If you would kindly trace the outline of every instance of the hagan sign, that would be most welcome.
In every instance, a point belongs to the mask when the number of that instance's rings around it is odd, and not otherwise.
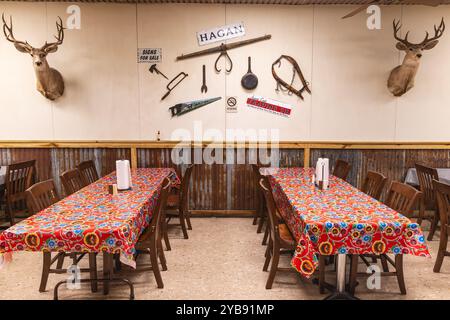
[[[213,29],[197,32],[197,36],[198,42],[200,46],[229,39],[240,37],[245,35],[245,31],[243,23],[236,23],[238,24],[233,24],[215,28]]]

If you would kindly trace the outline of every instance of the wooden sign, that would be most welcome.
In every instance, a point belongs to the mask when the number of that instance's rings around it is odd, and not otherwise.
[[[162,49],[160,48],[138,48],[137,57],[138,63],[158,63],[162,62]]]
[[[279,115],[287,117],[291,114],[292,107],[289,105],[285,103],[274,100],[256,96],[252,96],[254,97],[249,97],[247,100],[247,106],[250,107],[270,112]]]
[[[198,42],[200,46],[212,43],[243,36],[245,35],[245,30],[242,22],[238,23],[201,31],[197,33]]]

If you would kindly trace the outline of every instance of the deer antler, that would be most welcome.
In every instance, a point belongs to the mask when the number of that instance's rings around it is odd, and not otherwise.
[[[399,30],[401,29],[402,25],[400,24],[400,20],[396,21],[394,18],[393,24],[394,34],[394,38],[398,41],[404,44],[409,47],[409,46],[414,45],[408,41],[409,30],[406,34],[404,39],[401,38],[397,35]]]
[[[424,40],[419,44],[422,46],[423,46],[432,41],[439,39],[443,34],[445,30],[445,25],[444,18],[442,18],[441,22],[438,28],[435,24],[434,27],[435,35],[431,38],[429,40],[429,34],[430,33],[426,32],[426,36]]]
[[[20,50],[19,48],[23,48],[24,51],[26,51],[30,52],[32,48],[31,45],[26,42],[16,40],[13,34],[13,29],[12,18],[10,15],[10,22],[9,27],[5,20],[4,13],[2,15],[3,27],[3,31],[5,36],[7,40],[13,43],[14,43],[15,47]]]
[[[49,48],[61,45],[63,43],[64,37],[64,28],[62,23],[62,19],[58,16],[59,22],[57,19],[56,24],[58,35],[54,37],[57,41],[56,42],[48,43],[46,42],[42,48],[40,49],[47,51],[48,51]]]

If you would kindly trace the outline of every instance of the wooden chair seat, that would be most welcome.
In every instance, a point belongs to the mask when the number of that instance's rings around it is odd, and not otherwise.
[[[281,223],[278,225],[280,237],[282,241],[281,244],[284,249],[295,250],[296,246],[296,243],[287,225],[283,223]]]

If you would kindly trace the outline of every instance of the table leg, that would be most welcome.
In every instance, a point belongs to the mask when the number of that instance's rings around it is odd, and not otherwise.
[[[112,272],[113,274],[112,265],[112,260],[113,262],[112,254],[105,252],[103,254],[103,271],[104,279],[107,281],[104,281],[103,286],[103,292],[106,296],[109,292],[110,285],[110,281],[108,281],[108,279],[112,279]]]
[[[333,293],[324,299],[325,300],[353,300],[358,299],[346,291],[346,254],[338,254],[337,261],[337,271],[336,269],[337,277],[336,292]]]

